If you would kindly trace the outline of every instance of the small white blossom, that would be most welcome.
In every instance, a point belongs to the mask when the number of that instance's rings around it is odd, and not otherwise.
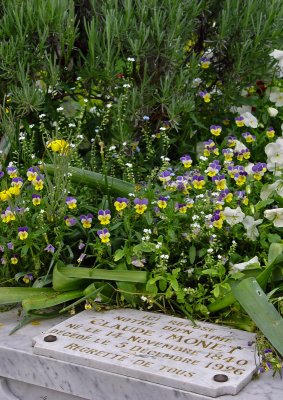
[[[135,62],[135,58],[131,57],[129,57],[128,56],[127,61],[131,62]]]
[[[58,107],[56,110],[59,112],[64,110],[64,108],[62,107]]]
[[[207,253],[211,254],[211,252],[212,254],[214,250],[212,248],[208,248],[207,251]]]
[[[73,128],[77,126],[73,123],[69,123],[68,126],[68,127]]]
[[[128,196],[131,197],[135,197],[135,194],[133,193],[129,193]]]
[[[133,164],[131,163],[127,163],[125,164],[128,168],[132,168],[133,166]]]
[[[41,119],[45,117],[47,115],[45,114],[40,114],[39,117]]]

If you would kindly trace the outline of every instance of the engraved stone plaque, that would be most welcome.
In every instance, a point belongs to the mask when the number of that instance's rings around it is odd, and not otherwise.
[[[111,311],[97,312],[92,310],[84,311],[53,327],[43,334],[35,338],[34,353],[41,355],[101,370],[182,390],[212,397],[216,397],[225,394],[236,394],[250,381],[256,369],[254,348],[247,343],[254,340],[254,334],[212,324],[197,321],[195,324],[188,320],[161,314],[127,309],[116,309]]]

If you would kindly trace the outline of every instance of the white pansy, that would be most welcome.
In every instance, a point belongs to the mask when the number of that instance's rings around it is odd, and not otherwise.
[[[239,152],[239,153],[243,150],[247,150],[247,148],[241,141],[237,140],[235,140],[235,152]]]
[[[274,103],[276,107],[282,107],[283,105],[283,93],[280,89],[276,87],[277,88],[272,88],[269,95],[269,100]]]
[[[245,262],[241,263],[233,264],[231,270],[232,272],[236,272],[245,270],[247,267],[253,265],[255,267],[259,267],[260,265],[259,260],[257,256],[256,256],[251,259]]]
[[[232,226],[234,225],[242,222],[245,216],[240,207],[238,207],[235,209],[233,209],[229,207],[225,207],[223,214],[228,224]]]
[[[273,171],[279,168],[283,168],[283,139],[278,138],[280,139],[275,140],[277,141],[269,144],[265,146],[265,152],[267,156],[267,166],[268,170]]]
[[[260,219],[256,220],[251,216],[246,216],[243,221],[243,224],[247,232],[247,237],[253,241],[255,241],[259,235],[259,232],[257,228],[257,225],[260,225],[263,221],[263,219]]]
[[[258,121],[256,117],[254,116],[249,112],[246,112],[240,115],[244,118],[244,121],[243,121],[246,127],[257,128],[258,126]]]
[[[247,112],[251,113],[252,107],[248,105],[243,105],[240,107],[232,106],[230,109],[231,112],[236,113],[240,115],[241,115]]]
[[[265,210],[264,213],[264,217],[267,219],[272,221],[275,227],[283,227],[283,208],[278,208],[276,209]]]
[[[252,175],[254,172],[252,169],[254,165],[254,163],[248,163],[244,168],[248,175]]]
[[[279,196],[283,197],[283,180],[280,179],[278,180],[272,184],[268,184],[263,186],[261,190],[260,196],[261,200],[265,200],[274,192],[276,192]]]

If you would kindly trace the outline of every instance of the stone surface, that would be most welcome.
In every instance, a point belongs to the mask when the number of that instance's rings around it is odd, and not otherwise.
[[[128,400],[158,400],[162,399],[171,400],[211,400],[211,397],[197,394],[183,390],[178,390],[162,385],[103,371],[34,354],[32,346],[32,338],[46,331],[66,319],[66,317],[43,321],[35,325],[29,324],[13,335],[8,334],[14,327],[18,318],[16,309],[0,314],[0,376],[5,387],[5,397],[0,390],[0,400],[14,400],[12,395],[18,400]],[[270,373],[261,375],[259,379],[253,380],[236,395],[225,395],[220,397],[221,400],[278,400],[282,398],[283,386],[283,380],[278,376],[273,379]]]
[[[35,339],[34,353],[41,355],[97,369],[174,388],[214,397],[225,394],[235,394],[246,384],[250,381],[256,369],[254,350],[247,342],[254,340],[254,335],[249,333],[229,328],[201,322],[194,324],[189,320],[148,312],[126,309],[97,312],[91,310],[82,312],[54,327]]]

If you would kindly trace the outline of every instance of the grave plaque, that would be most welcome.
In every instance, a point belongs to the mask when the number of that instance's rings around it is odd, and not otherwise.
[[[208,323],[198,322],[194,324],[188,320],[155,313],[126,309],[116,309],[111,311],[97,312],[90,310],[82,312],[53,327],[43,334],[35,338],[34,352],[37,354],[106,371],[110,373],[117,374],[212,397],[216,397],[224,394],[235,394],[250,381],[256,369],[254,347],[247,344],[255,339],[253,334]]]

